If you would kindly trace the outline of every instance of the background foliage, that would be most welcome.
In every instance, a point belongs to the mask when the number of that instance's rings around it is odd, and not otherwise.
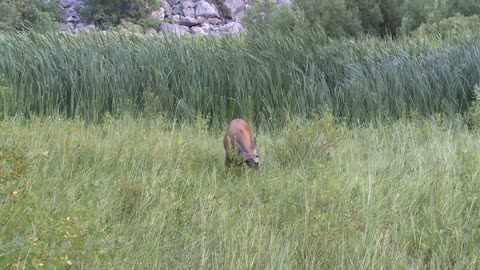
[[[154,21],[148,20],[151,11],[159,8],[160,5],[158,0],[152,0],[148,1],[140,0],[114,0],[110,1],[96,0],[89,0],[88,5],[80,11],[85,20],[94,22],[98,25],[105,27],[117,25],[123,20],[134,22],[144,26],[151,26]]]
[[[32,30],[45,31],[54,29],[54,21],[61,20],[57,13],[58,0],[45,1],[43,0],[17,0],[13,1],[7,0],[2,0],[0,3],[0,31],[11,31]]]
[[[363,0],[356,1],[352,0],[293,0],[293,10],[288,14],[283,13],[280,19],[273,20],[265,19],[259,21],[259,25],[251,25],[247,18],[247,23],[250,27],[269,31],[287,27],[298,24],[297,20],[309,22],[304,27],[322,28],[329,37],[357,37],[367,34],[375,36],[396,36],[400,34],[409,35],[423,24],[433,24],[455,16],[457,21],[470,21],[469,16],[480,15],[480,2],[472,0]],[[253,6],[261,6],[267,17],[279,17],[278,12],[282,12],[267,4],[270,1],[253,1]],[[258,12],[253,7],[247,17],[258,17]],[[464,26],[461,22],[458,26]],[[289,26],[284,24],[290,22]]]
[[[256,31],[275,31],[286,32],[300,29],[314,28],[333,38],[346,37],[360,37],[366,35],[383,37],[387,36],[410,35],[416,33],[419,28],[431,34],[443,35],[447,26],[440,26],[454,23],[456,32],[460,29],[475,29],[475,15],[480,15],[480,2],[473,0],[324,0],[293,0],[291,8],[275,8],[274,2],[270,0],[252,0],[243,19],[248,29]],[[98,26],[106,28],[120,24],[122,20],[138,24],[144,27],[155,27],[159,23],[149,19],[150,11],[160,8],[160,1],[156,0],[145,1],[141,0],[115,0],[111,1],[95,0],[90,0],[87,6],[80,11],[86,22],[95,22]],[[53,29],[55,21],[61,20],[57,12],[58,1],[28,0],[9,1],[5,0],[0,3],[0,31],[14,31],[30,29],[44,31]]]

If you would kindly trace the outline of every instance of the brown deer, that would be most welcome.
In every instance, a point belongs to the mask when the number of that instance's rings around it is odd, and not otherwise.
[[[259,168],[260,163],[258,153],[257,155],[256,137],[254,137],[252,143],[252,132],[250,127],[247,122],[242,119],[235,119],[230,122],[229,126],[223,140],[226,157],[225,164],[228,168],[234,160],[233,155],[235,150],[242,159],[241,164],[246,164],[250,167],[254,167]]]

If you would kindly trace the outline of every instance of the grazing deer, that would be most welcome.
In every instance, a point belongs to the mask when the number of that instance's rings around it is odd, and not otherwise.
[[[252,143],[252,132],[250,127],[247,122],[242,119],[235,119],[230,122],[229,126],[223,140],[226,157],[225,164],[228,168],[234,160],[232,156],[235,150],[242,159],[242,164],[246,164],[251,167],[259,168],[260,163],[256,147],[256,137],[254,137]]]

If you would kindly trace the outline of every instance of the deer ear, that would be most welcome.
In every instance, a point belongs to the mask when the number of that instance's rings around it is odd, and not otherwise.
[[[256,136],[254,136],[252,147],[252,149],[256,149],[257,147],[256,140]]]

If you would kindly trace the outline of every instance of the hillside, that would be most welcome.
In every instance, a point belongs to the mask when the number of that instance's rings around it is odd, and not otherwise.
[[[363,0],[359,1],[347,0],[296,0],[292,1],[272,0],[199,0],[116,0],[112,1],[86,0],[20,0],[12,2],[0,2],[0,31],[21,31],[30,30],[45,31],[53,29],[75,33],[84,30],[116,30],[153,33],[160,32],[172,32],[182,35],[186,33],[209,35],[235,34],[245,30],[278,31],[286,32],[301,31],[311,28],[320,29],[332,38],[345,37],[359,37],[365,35],[383,37],[415,34],[419,31],[436,34],[442,34],[446,31],[474,31],[479,28],[480,3],[476,1],[464,0],[445,1],[401,0]]]

